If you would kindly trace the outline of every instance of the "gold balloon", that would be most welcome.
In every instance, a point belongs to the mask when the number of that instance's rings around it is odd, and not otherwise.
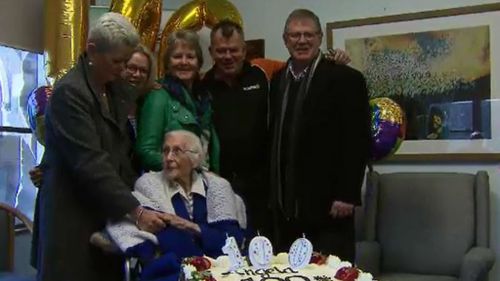
[[[239,24],[241,26],[243,26],[243,22],[240,14],[236,7],[230,2],[226,0],[206,0],[206,9],[207,9],[205,21],[205,25],[210,28],[217,24],[220,20],[227,19]]]
[[[370,100],[370,104],[376,104],[380,109],[380,118],[383,120],[390,121],[391,123],[402,124],[404,123],[404,117],[403,112],[400,106],[395,102],[391,99],[386,97],[382,97],[378,98],[374,98]]]
[[[159,51],[158,62],[158,75],[161,77],[164,73],[164,65],[163,60],[167,47],[167,43],[168,37],[172,32],[183,29],[188,29],[196,31],[200,30],[204,25],[210,28],[212,27],[221,20],[228,19],[237,23],[243,26],[241,15],[233,4],[226,0],[193,0],[179,8],[171,17],[166,24],[162,32]]]
[[[88,12],[89,4],[87,0],[45,0],[44,13],[44,47],[46,59],[46,66],[47,76],[56,80],[63,76],[76,62],[81,52],[85,49],[88,27]]]
[[[113,0],[111,4],[110,11],[119,13],[127,17],[136,28],[141,38],[141,42],[152,51],[154,51],[160,26],[162,10],[162,0]]]

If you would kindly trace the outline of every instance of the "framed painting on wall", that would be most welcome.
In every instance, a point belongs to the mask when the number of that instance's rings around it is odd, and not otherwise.
[[[371,97],[388,97],[397,102],[404,110],[407,123],[405,140],[398,151],[390,160],[403,161],[500,161],[500,127],[494,125],[500,118],[500,107],[498,101],[500,94],[500,84],[493,77],[500,77],[500,48],[500,4],[490,4],[450,9],[327,23],[327,43],[329,48],[344,48],[352,59],[351,66],[361,71],[365,76]]]

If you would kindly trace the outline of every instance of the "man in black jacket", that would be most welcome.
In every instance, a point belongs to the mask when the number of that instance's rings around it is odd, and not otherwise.
[[[276,75],[271,84],[272,140],[271,174],[275,212],[275,221],[278,232],[275,238],[278,250],[286,250],[295,239],[305,234],[312,242],[316,251],[338,255],[343,260],[354,261],[354,206],[360,203],[362,182],[368,158],[370,139],[368,94],[365,81],[361,73],[345,65],[339,65],[324,59],[319,49],[323,36],[318,18],[312,11],[300,9],[292,12],[286,21],[283,37],[286,46],[291,56],[285,69]]]
[[[224,19],[212,28],[210,52],[215,63],[213,68],[205,75],[204,82],[212,96],[213,120],[220,142],[220,170],[221,176],[229,180],[235,190],[244,200],[246,204],[249,223],[252,229],[270,237],[271,222],[268,218],[269,210],[267,202],[263,203],[261,198],[269,197],[268,158],[269,137],[268,124],[269,100],[269,87],[266,75],[262,69],[245,61],[246,49],[243,30],[238,24]]]

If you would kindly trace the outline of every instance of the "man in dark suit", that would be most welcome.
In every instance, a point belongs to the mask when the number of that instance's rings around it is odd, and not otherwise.
[[[365,81],[361,73],[347,66],[338,64],[324,59],[319,49],[323,36],[318,18],[312,11],[300,9],[292,12],[287,19],[283,35],[284,42],[291,56],[286,67],[275,76],[271,84],[272,133],[273,137],[271,153],[271,173],[277,230],[275,244],[279,250],[286,250],[294,240],[304,234],[312,241],[315,251],[337,255],[346,260],[354,260],[354,206],[360,204],[362,182],[368,158],[370,139],[368,94]]]

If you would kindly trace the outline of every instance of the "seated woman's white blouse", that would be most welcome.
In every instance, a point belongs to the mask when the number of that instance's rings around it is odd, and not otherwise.
[[[193,219],[193,212],[194,206],[193,193],[196,193],[204,197],[206,197],[205,189],[202,177],[195,173],[193,177],[194,177],[191,191],[187,194],[181,185],[175,182],[172,182],[164,186],[165,190],[165,194],[169,197],[171,202],[172,197],[178,193],[180,194],[183,202],[189,215],[190,219]]]

